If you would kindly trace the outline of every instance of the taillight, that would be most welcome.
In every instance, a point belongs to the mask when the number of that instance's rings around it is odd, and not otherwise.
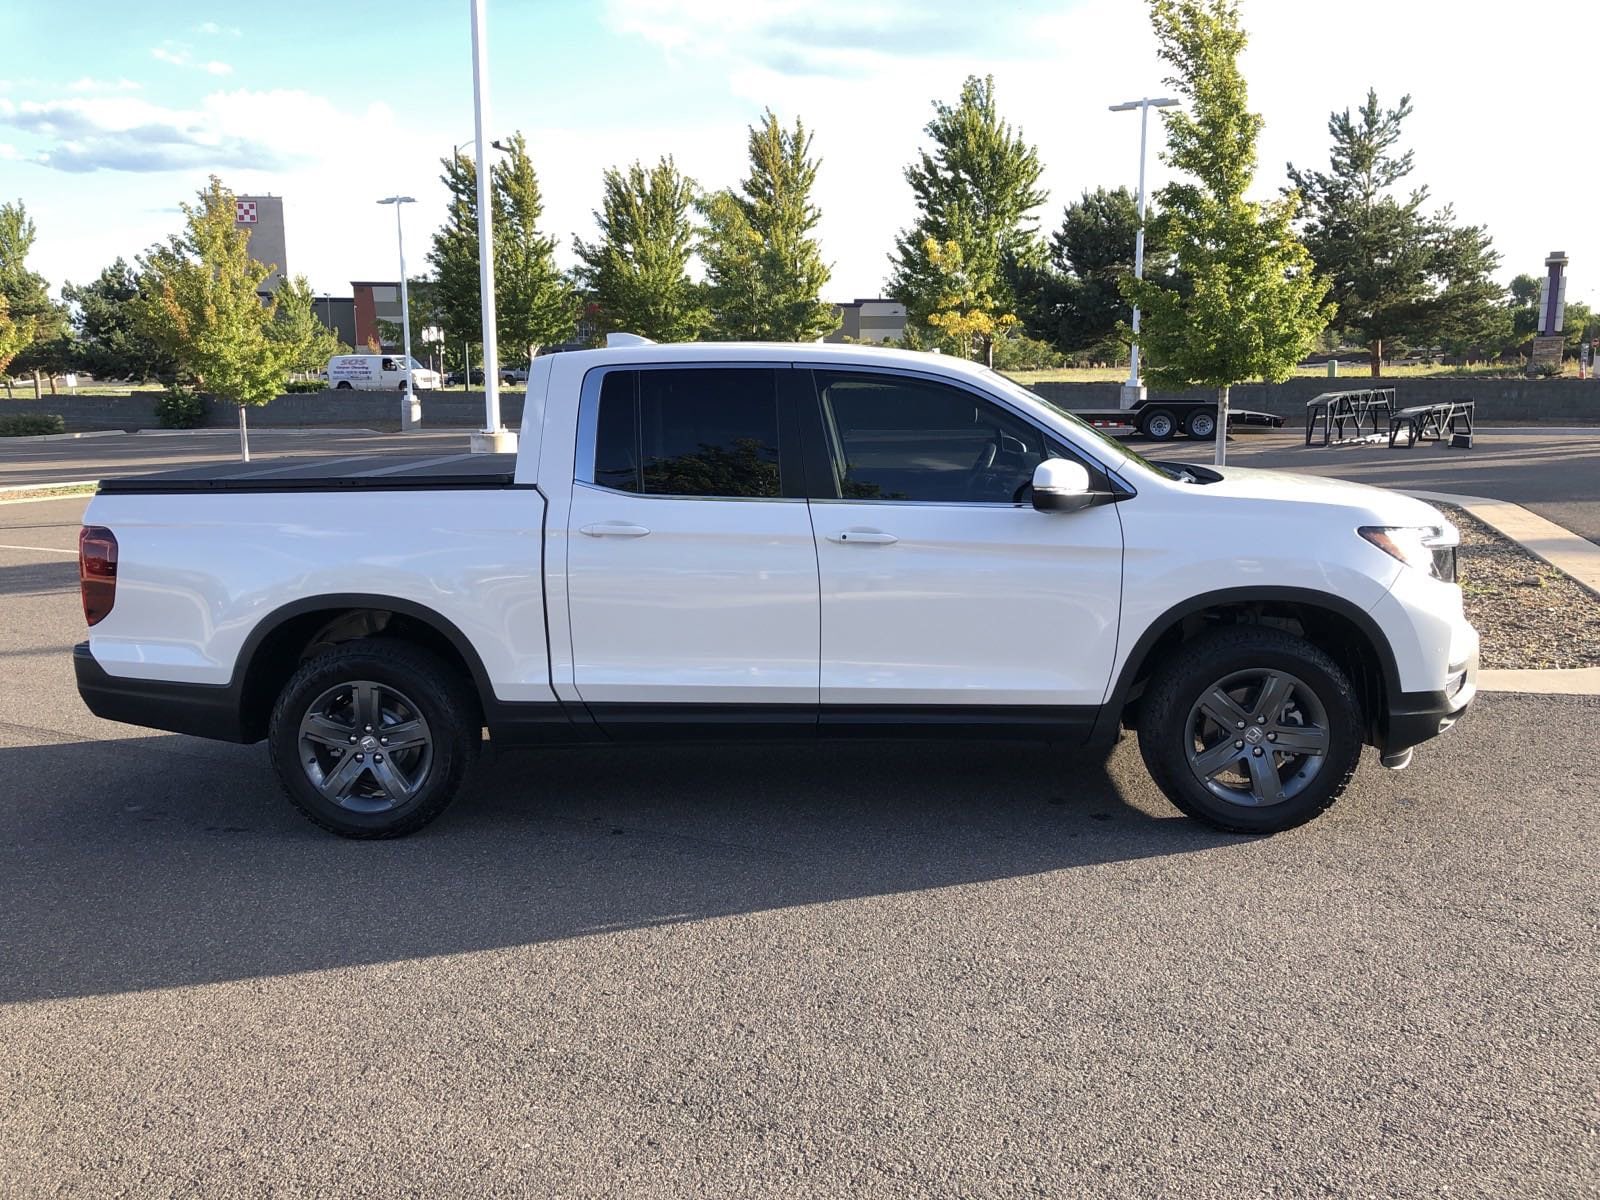
[[[93,626],[111,612],[115,600],[118,550],[117,538],[110,529],[98,526],[85,526],[80,531],[79,544],[80,590],[84,613],[88,625]]]

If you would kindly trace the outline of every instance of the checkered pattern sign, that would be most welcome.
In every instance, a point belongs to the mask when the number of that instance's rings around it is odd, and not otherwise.
[[[236,224],[253,224],[258,222],[256,201],[236,200]]]

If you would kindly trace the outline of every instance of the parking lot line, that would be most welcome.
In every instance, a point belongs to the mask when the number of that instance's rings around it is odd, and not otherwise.
[[[67,549],[7,544],[0,544],[0,549],[9,550],[37,551],[42,552],[63,554],[75,556],[79,553],[76,549]]]

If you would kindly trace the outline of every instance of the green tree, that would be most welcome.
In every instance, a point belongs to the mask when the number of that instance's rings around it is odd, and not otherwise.
[[[64,363],[70,348],[66,346],[66,310],[51,300],[48,285],[43,277],[29,268],[26,261],[37,235],[37,230],[23,203],[19,201],[0,204],[0,292],[6,299],[13,328],[13,338],[18,347],[13,356],[12,369],[17,374],[52,371],[52,389],[54,368]]]
[[[540,348],[568,340],[575,330],[579,306],[577,294],[570,280],[556,266],[554,256],[555,240],[540,233],[538,226],[543,213],[542,195],[523,135],[519,131],[510,137],[505,156],[491,167],[496,285],[496,328],[503,366],[524,362]]]
[[[953,240],[940,245],[930,239],[923,252],[931,271],[941,284],[932,301],[933,306],[926,318],[926,324],[943,335],[955,352],[966,358],[982,357],[986,364],[993,367],[995,343],[1006,336],[1018,323],[1018,317],[1001,310],[1000,304],[986,288],[989,281],[968,269],[960,243]]]
[[[316,296],[306,276],[298,275],[282,281],[275,294],[275,310],[267,335],[285,350],[287,355],[286,366],[290,371],[313,374],[326,368],[330,359],[348,349],[316,314],[314,307]]]
[[[940,268],[928,258],[928,247],[958,243],[965,269],[1006,312],[1015,307],[1014,271],[1039,265],[1042,255],[1033,212],[1046,198],[1038,183],[1042,170],[1036,148],[998,114],[993,77],[968,77],[956,105],[934,102],[935,116],[924,129],[933,144],[904,170],[920,211],[916,222],[897,236],[888,294],[906,305],[909,324],[925,326],[940,293]]]
[[[1140,344],[1148,350],[1149,377],[1165,386],[1208,385],[1218,389],[1217,464],[1224,463],[1229,396],[1232,384],[1255,379],[1274,381],[1286,379],[1331,318],[1333,309],[1325,303],[1328,282],[1315,274],[1311,257],[1294,235],[1295,195],[1259,203],[1244,199],[1255,172],[1261,117],[1248,109],[1247,87],[1236,62],[1247,41],[1235,0],[1151,0],[1151,12],[1161,56],[1174,73],[1166,79],[1188,102],[1189,112],[1176,109],[1164,113],[1167,135],[1166,161],[1183,174],[1160,191],[1166,237],[1188,291],[1160,279],[1124,280],[1124,292],[1143,309]]]
[[[1404,120],[1413,112],[1408,95],[1393,109],[1383,109],[1371,88],[1360,110],[1331,113],[1328,128],[1333,142],[1329,172],[1302,171],[1289,164],[1288,175],[1304,201],[1303,237],[1319,269],[1330,277],[1340,328],[1368,346],[1372,375],[1379,376],[1386,342],[1403,339],[1429,346],[1447,342],[1462,344],[1496,336],[1504,292],[1491,278],[1500,260],[1482,226],[1458,226],[1449,205],[1431,215],[1423,211],[1429,195],[1425,187],[1400,195],[1394,191],[1413,170],[1413,151],[1397,152]]]
[[[14,358],[31,338],[31,328],[13,319],[10,315],[9,302],[4,293],[0,291],[0,377],[8,378],[7,369]]]
[[[93,281],[83,285],[63,284],[62,296],[71,306],[71,325],[76,339],[75,360],[97,378],[145,380],[172,377],[176,362],[141,333],[137,324],[141,299],[139,274],[120,256]]]
[[[249,460],[246,408],[264,405],[280,392],[293,349],[269,335],[276,317],[277,301],[263,302],[258,292],[273,268],[256,263],[249,255],[246,234],[235,224],[235,199],[215,175],[198,195],[198,204],[184,204],[185,230],[152,248],[143,261],[147,301],[140,306],[140,327],[177,360],[180,370],[211,396],[238,404],[241,459]]]
[[[494,240],[496,334],[507,362],[528,355],[529,348],[559,343],[572,335],[579,307],[576,292],[554,263],[554,241],[538,232],[543,200],[522,133],[511,137],[506,154],[490,171]],[[435,233],[427,258],[435,273],[437,308],[448,346],[482,345],[476,163],[460,154],[441,161],[445,169],[441,178],[450,194],[445,223]]]
[[[696,230],[693,214],[698,194],[694,181],[682,175],[668,156],[647,171],[636,161],[625,172],[612,167],[604,172],[602,209],[593,213],[601,234],[594,244],[574,238],[574,249],[581,262],[577,275],[595,303],[597,332],[628,331],[662,342],[687,341],[697,338],[710,320],[703,289],[688,277],[687,266],[694,249]]]
[[[1128,304],[1121,291],[1122,280],[1133,273],[1138,222],[1136,196],[1124,186],[1113,190],[1097,188],[1065,206],[1061,225],[1050,235],[1048,261],[1041,267],[1021,272],[1014,282],[1018,297],[1018,312],[1031,335],[1045,339],[1064,353],[1090,354],[1097,358],[1126,357]],[[1162,223],[1153,207],[1147,207],[1145,275],[1170,283]]]
[[[429,338],[430,333],[443,330],[443,316],[439,306],[438,281],[424,277],[408,278],[407,295],[413,355],[424,361],[437,354],[443,362],[451,358],[447,353],[448,342],[436,336]],[[402,323],[379,319],[377,323],[383,344],[401,345],[404,330]]]
[[[762,123],[748,130],[749,175],[738,188],[721,191],[701,200],[700,208],[707,224],[699,250],[707,272],[707,298],[716,338],[738,340],[811,341],[831,332],[839,324],[831,306],[819,300],[831,270],[823,261],[817,240],[811,236],[821,214],[810,198],[820,160],[810,157],[811,137],[797,117],[792,130],[784,130],[769,109]]]

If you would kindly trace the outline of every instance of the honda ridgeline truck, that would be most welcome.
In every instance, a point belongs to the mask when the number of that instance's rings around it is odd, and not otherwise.
[[[1105,747],[1131,727],[1153,779],[1181,811],[1225,830],[1267,834],[1309,821],[1342,794],[1367,744],[1392,768],[1458,719],[1474,697],[1479,645],[1455,581],[1456,529],[1432,506],[1386,491],[1308,476],[1148,461],[1002,376],[955,358],[835,345],[660,345],[627,338],[610,348],[540,357],[532,366],[517,454],[301,459],[187,469],[103,482],[86,511],[79,562],[89,639],[74,649],[79,692],[95,714],[121,722],[248,744],[264,740],[289,799],[315,823],[347,837],[388,837],[420,829],[451,802],[486,734],[494,747],[734,737],[1026,738]]]

